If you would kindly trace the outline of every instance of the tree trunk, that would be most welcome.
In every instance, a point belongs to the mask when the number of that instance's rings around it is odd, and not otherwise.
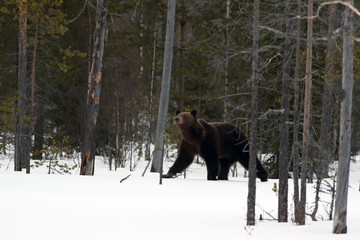
[[[290,1],[286,0],[285,7],[285,23],[286,33],[284,47],[283,60],[282,91],[282,109],[285,111],[281,114],[280,121],[280,143],[279,166],[279,184],[278,207],[278,222],[287,222],[288,216],[287,212],[288,212],[288,159],[289,155],[288,151],[289,147],[289,128],[288,124],[290,103],[289,104],[290,86],[290,68],[291,52],[290,29],[290,21],[289,17],[290,11]]]
[[[308,11],[307,40],[306,70],[305,89],[304,109],[303,130],[302,162],[301,173],[301,187],[300,210],[300,214],[299,225],[305,225],[306,198],[306,190],[307,168],[308,164],[310,160],[309,158],[310,154],[310,143],[311,135],[310,137],[311,121],[311,100],[312,78],[312,27],[313,19],[311,18],[313,14],[313,0],[308,0]]]
[[[26,168],[26,172],[30,174],[30,136],[31,122],[29,118],[30,114],[29,110],[29,81],[27,75],[27,16],[26,18],[27,10],[27,0],[21,0],[19,3],[19,41],[18,64],[18,90],[19,94],[18,99],[18,110],[16,118],[15,150],[15,160],[14,171],[22,171],[22,168]]]
[[[318,162],[315,166],[315,173],[317,177],[315,197],[315,206],[313,211],[311,215],[312,220],[316,222],[316,216],[318,208],[319,200],[320,200],[319,193],[321,189],[321,185],[322,179],[328,177],[329,165],[334,160],[333,151],[336,145],[333,145],[332,128],[333,108],[334,110],[335,100],[334,94],[336,79],[336,74],[334,74],[334,70],[335,46],[336,43],[335,38],[335,33],[334,33],[337,28],[337,5],[331,5],[330,8],[328,31],[327,54],[326,58],[325,75],[323,90],[322,101],[322,112],[321,116],[320,137],[320,157]]]
[[[82,148],[82,152],[81,157],[82,157],[80,173],[82,175],[94,175],[95,144],[96,138],[96,126],[99,109],[100,93],[101,80],[102,68],[102,62],[104,50],[104,43],[106,24],[107,4],[108,0],[97,0],[96,26],[94,36],[92,58],[92,62],[91,69],[89,74],[87,103],[86,110],[85,122],[84,137]]]
[[[297,3],[298,8],[297,9],[297,13],[299,17],[297,21],[297,25],[296,52],[295,74],[294,85],[294,106],[293,113],[294,117],[293,138],[292,152],[293,170],[294,194],[294,208],[295,222],[299,224],[300,208],[299,185],[298,179],[299,177],[299,145],[300,145],[298,140],[299,126],[300,119],[299,114],[299,83],[300,75],[301,53],[300,48],[301,26],[301,20],[300,16],[302,16],[302,1],[298,0]]]
[[[225,31],[225,38],[226,44],[225,57],[224,76],[225,76],[224,87],[224,114],[223,118],[225,122],[227,122],[229,118],[229,102],[228,98],[229,86],[229,62],[228,58],[229,54],[228,55],[229,47],[229,28],[230,27],[226,26]],[[226,22],[228,22],[230,18],[230,10],[231,0],[227,0],[226,3]]]
[[[178,95],[177,108],[182,111],[184,110],[184,96],[185,72],[185,34],[186,20],[185,5],[184,0],[181,1],[182,10],[180,22],[180,47],[179,51],[180,56],[179,61],[179,79],[177,93]]]
[[[155,76],[156,56],[156,47],[157,27],[157,17],[155,20],[153,36],[153,47],[152,64],[151,68],[150,85],[149,99],[148,118],[148,129],[147,140],[145,158],[150,164],[151,159],[150,152],[152,136],[152,130],[153,126],[152,122],[153,116],[153,101],[154,81]]]
[[[33,152],[33,159],[42,159],[42,155],[41,151],[43,147],[43,130],[44,120],[43,118],[44,104],[43,100],[37,101],[36,84],[36,62],[37,56],[38,34],[38,23],[36,23],[35,30],[34,42],[31,72],[31,98],[30,96],[31,107],[32,131],[32,135],[34,135]]]
[[[346,7],[345,12],[345,17],[343,37],[343,51],[342,74],[342,97],[340,119],[340,136],[339,151],[338,174],[338,178],[336,188],[336,196],[334,218],[333,229],[333,233],[347,233],[347,199],[348,195],[349,173],[350,156],[351,136],[351,123],[352,103],[353,81],[353,59],[354,55],[353,24],[353,11]],[[347,0],[347,2],[353,5],[353,0]]]
[[[251,119],[250,142],[250,148],[249,171],[248,189],[247,208],[247,225],[255,225],[255,213],[256,191],[256,164],[257,152],[256,154],[257,146],[257,141],[258,109],[258,85],[259,71],[258,64],[259,30],[259,0],[254,0],[254,7],[253,30],[253,45],[252,74],[252,81],[251,104]]]
[[[322,99],[322,106],[320,140],[320,162],[318,165],[316,173],[318,178],[324,178],[328,176],[329,165],[333,160],[334,156],[332,154],[333,150],[335,146],[332,145],[332,118],[333,110],[335,103],[334,98],[335,100],[334,94],[336,78],[334,67],[334,59],[336,51],[335,46],[334,32],[337,28],[336,24],[337,20],[336,16],[337,6],[332,4],[330,8],[329,20],[328,35],[329,39],[327,43],[327,51],[324,83]]]
[[[172,64],[173,46],[174,32],[175,18],[175,14],[176,0],[168,0],[167,20],[166,33],[165,48],[163,65],[162,80],[161,92],[160,96],[159,111],[157,123],[156,132],[155,146],[151,172],[160,172],[160,184],[162,184],[162,167],[164,147],[164,140],[166,120],[168,109],[169,96],[170,88],[171,70]]]
[[[34,144],[33,155],[33,159],[36,159],[41,160],[42,158],[42,153],[44,142],[44,106],[44,90],[40,88],[37,92],[37,102],[35,111],[36,113],[36,120],[34,128]]]

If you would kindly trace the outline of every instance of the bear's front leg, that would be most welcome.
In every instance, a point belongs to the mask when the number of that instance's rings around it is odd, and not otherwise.
[[[179,154],[174,163],[170,168],[167,174],[163,175],[163,178],[172,178],[176,176],[179,173],[183,172],[192,162],[195,156],[195,153],[196,149],[192,145],[188,143],[183,140],[180,145],[180,147],[178,151]]]

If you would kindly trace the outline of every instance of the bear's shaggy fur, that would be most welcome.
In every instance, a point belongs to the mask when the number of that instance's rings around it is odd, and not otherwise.
[[[192,163],[195,156],[198,155],[202,157],[206,163],[208,180],[228,180],[228,175],[231,165],[237,161],[246,169],[248,169],[249,161],[249,144],[246,136],[239,128],[232,124],[228,123],[209,123],[201,119],[197,119],[197,113],[195,109],[191,112],[183,112],[177,111],[175,119],[177,128],[182,138],[177,158],[167,174],[162,176],[165,178],[171,178],[182,172]],[[257,158],[257,176],[262,181],[267,181],[268,175],[261,162]]]

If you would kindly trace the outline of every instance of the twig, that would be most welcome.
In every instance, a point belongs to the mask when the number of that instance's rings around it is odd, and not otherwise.
[[[327,2],[324,2],[318,7],[316,16],[313,17],[315,18],[319,16],[319,11],[320,13],[321,8],[327,5],[340,4],[347,7],[353,11],[356,15],[360,16],[360,11],[357,9],[352,5],[348,2],[340,1],[331,1]]]
[[[132,175],[130,174],[124,178],[120,180],[120,184],[121,183],[127,179]]]
[[[258,207],[265,213],[273,219],[270,220],[277,220],[277,218],[273,217],[270,213],[264,210],[261,206],[257,204]],[[267,219],[262,219],[265,220]]]
[[[70,20],[68,24],[72,23],[73,22],[80,17],[80,16],[85,9],[88,3],[88,0],[85,0],[84,4],[81,10],[76,17],[71,20]]]

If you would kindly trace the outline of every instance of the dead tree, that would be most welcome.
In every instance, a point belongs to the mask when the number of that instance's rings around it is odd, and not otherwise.
[[[107,6],[108,0],[97,0],[96,20],[96,24],[93,43],[92,62],[88,80],[88,89],[86,111],[84,133],[84,135],[81,152],[81,164],[80,175],[94,175],[95,146],[96,136],[96,126],[99,109],[100,93],[102,69],[102,65],[104,50],[105,34],[106,24]]]
[[[22,0],[18,2],[19,10],[19,26],[18,47],[19,45],[18,54],[18,90],[19,94],[18,99],[18,110],[16,116],[15,150],[15,158],[14,171],[22,171],[22,168],[26,168],[26,172],[30,174],[30,146],[31,122],[29,109],[30,105],[29,79],[27,76],[27,16],[26,18],[27,10],[27,0]]]
[[[253,57],[252,62],[252,80],[251,103],[251,120],[250,141],[250,145],[249,174],[248,187],[247,210],[247,225],[255,225],[255,211],[256,189],[256,175],[257,141],[257,136],[258,114],[258,90],[259,68],[258,64],[259,60],[259,54],[258,50],[259,46],[259,0],[255,0],[254,3],[253,31],[253,46],[252,53]]]
[[[162,182],[162,165],[164,150],[164,143],[166,119],[168,108],[169,97],[170,89],[170,83],[172,63],[174,34],[175,14],[176,0],[169,0],[168,3],[167,18],[166,37],[165,44],[164,61],[162,76],[162,82],[160,98],[158,119],[157,124],[156,131],[155,146],[153,159],[151,171],[160,173],[160,185]]]
[[[289,98],[290,92],[290,67],[291,51],[290,28],[290,1],[286,0],[285,5],[285,40],[283,50],[283,58],[282,91],[282,99],[281,103],[283,111],[280,118],[280,143],[279,166],[279,184],[278,207],[278,222],[287,222],[288,216],[288,174],[289,144],[289,128],[288,124],[289,116],[290,102]]]
[[[308,0],[308,8],[307,41],[306,67],[305,91],[304,108],[303,131],[302,159],[301,174],[301,185],[300,208],[299,225],[305,225],[306,198],[306,190],[307,170],[307,166],[309,161],[310,155],[310,143],[311,135],[310,137],[311,121],[311,106],[312,84],[312,40],[313,18],[312,20],[313,12],[313,0]]]
[[[354,49],[353,26],[353,13],[351,9],[347,8],[345,10],[345,18],[343,36],[343,50],[342,73],[342,95],[340,119],[340,140],[339,144],[338,175],[336,190],[336,196],[334,218],[333,229],[333,233],[347,233],[347,203],[349,178],[351,135],[352,91],[353,93],[353,69]],[[353,5],[353,0],[347,0],[347,2]]]

